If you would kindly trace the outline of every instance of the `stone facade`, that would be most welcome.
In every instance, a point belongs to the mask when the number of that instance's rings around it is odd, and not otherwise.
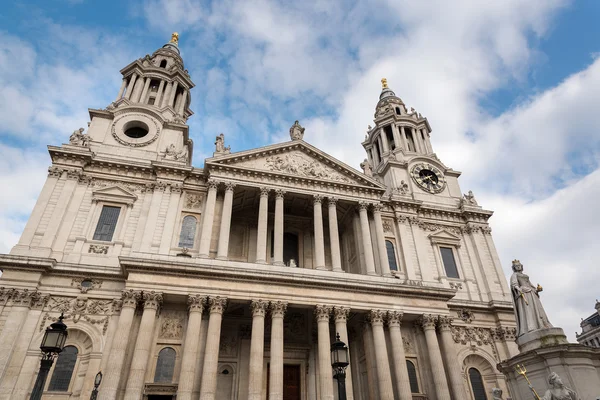
[[[433,151],[428,120],[406,106],[384,83],[374,120],[363,143],[367,153],[361,173],[310,144],[298,120],[290,127],[290,141],[244,151],[232,151],[223,134],[217,136],[215,152],[202,169],[191,165],[193,146],[186,123],[191,114],[189,92],[194,86],[184,66],[175,37],[169,44],[121,69],[124,79],[116,100],[105,109],[91,109],[89,129],[75,131],[66,145],[48,147],[52,162],[46,182],[20,240],[8,255],[0,255],[2,273],[0,287],[0,399],[27,399],[39,365],[39,344],[45,328],[63,313],[69,329],[68,345],[77,348],[77,359],[66,390],[45,392],[47,399],[89,398],[97,371],[104,371],[100,399],[136,399],[157,395],[189,399],[325,399],[337,398],[328,349],[337,332],[349,346],[351,360],[347,379],[348,399],[393,399],[474,400],[469,371],[478,370],[488,395],[493,387],[508,388],[493,366],[517,353],[512,302],[487,221],[493,213],[480,207],[471,192],[463,196],[458,183],[459,172],[445,166]]]
[[[595,308],[597,311],[582,321],[580,325],[582,329],[582,332],[576,334],[578,343],[588,346],[593,347],[600,348],[600,302],[596,300]]]

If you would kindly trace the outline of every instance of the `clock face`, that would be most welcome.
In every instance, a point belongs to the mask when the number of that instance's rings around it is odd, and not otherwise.
[[[412,178],[419,187],[424,190],[431,193],[439,193],[443,191],[446,183],[442,172],[436,167],[427,163],[419,163],[412,167],[411,174]]]

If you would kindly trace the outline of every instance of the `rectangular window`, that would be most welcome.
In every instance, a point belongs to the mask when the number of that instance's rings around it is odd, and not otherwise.
[[[107,241],[111,241],[114,233],[120,212],[121,208],[113,206],[103,206],[101,213],[93,238],[94,240]]]
[[[446,273],[447,277],[454,278],[459,278],[457,267],[454,256],[452,248],[440,247],[442,259]]]

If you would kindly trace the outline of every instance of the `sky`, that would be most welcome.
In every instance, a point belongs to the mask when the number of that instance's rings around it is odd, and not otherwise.
[[[545,286],[541,298],[553,325],[562,327],[573,341],[581,319],[591,314],[599,294],[600,269],[596,267],[600,215],[597,211],[600,194],[600,57],[600,2],[592,0],[417,1],[389,0],[352,1],[338,0],[293,2],[260,0],[235,1],[155,0],[121,1],[59,0],[4,3],[0,19],[0,186],[0,252],[6,253],[16,244],[47,175],[50,160],[45,146],[66,143],[72,130],[88,126],[88,108],[105,108],[117,95],[121,81],[119,70],[134,60],[159,49],[176,30],[185,64],[196,86],[192,91],[190,134],[195,144],[193,165],[199,168],[214,149],[214,137],[222,132],[234,152],[288,140],[288,129],[296,119],[306,128],[304,140],[358,169],[365,155],[360,143],[372,119],[384,76],[400,99],[428,118],[433,130],[430,141],[443,163],[463,173],[460,182],[463,193],[472,190],[483,208],[496,211],[490,222],[505,274],[509,277],[512,259],[520,259],[533,282]]]

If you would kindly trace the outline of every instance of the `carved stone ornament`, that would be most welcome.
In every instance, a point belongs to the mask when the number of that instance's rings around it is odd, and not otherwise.
[[[188,297],[187,301],[188,307],[189,312],[198,312],[202,313],[205,305],[207,304],[207,300],[205,296],[202,296],[198,294],[190,294]]]
[[[465,345],[469,344],[478,346],[487,345],[493,343],[493,339],[492,334],[490,328],[470,327],[462,327],[452,326],[451,329],[453,340],[457,343]]]
[[[162,304],[163,301],[163,297],[162,293],[157,292],[153,291],[149,291],[147,292],[143,292],[142,297],[142,299],[144,303],[144,309],[151,309],[158,310]]]
[[[223,314],[227,306],[227,300],[228,299],[217,296],[215,297],[210,297],[208,300],[208,304],[210,312],[211,313],[216,313]]]
[[[299,151],[295,151],[279,155],[274,155],[267,157],[264,161],[264,168],[271,171],[285,173],[299,176],[351,183],[350,179],[335,170]]]
[[[363,173],[368,176],[371,177],[373,176],[372,168],[368,160],[367,159],[363,159],[365,160],[361,163],[360,164],[361,169],[363,169]]]
[[[283,318],[287,310],[288,303],[286,302],[278,301],[274,301],[270,303],[270,310],[272,318],[277,318],[275,317]]]
[[[332,306],[320,305],[316,305],[314,312],[317,321],[329,321],[330,315],[332,310]]]
[[[123,290],[122,293],[122,307],[125,307],[136,308],[138,304],[142,297],[142,295],[140,291],[135,291],[131,289],[127,289],[129,290]]]
[[[347,319],[349,315],[350,309],[347,307],[337,306],[333,308],[334,317],[336,322],[347,322]]]
[[[316,194],[314,195],[313,196],[313,204],[322,204],[323,199],[324,197],[322,195]]]
[[[217,136],[216,137],[215,146],[215,150],[214,155],[221,155],[230,154],[231,152],[230,146],[226,147],[225,148],[225,143],[224,134],[222,133]]]
[[[469,191],[466,195],[465,193],[461,199],[461,206],[465,205],[470,206],[478,206],[478,204],[472,191],[470,189]]]
[[[31,307],[33,302],[40,294],[35,290],[31,291],[27,289],[23,289],[21,290],[17,289],[13,289],[10,295],[10,300],[13,306],[27,307]]]
[[[471,323],[475,318],[474,312],[463,308],[464,309],[457,310],[457,314],[458,318],[467,323]]]
[[[201,208],[202,202],[202,196],[198,194],[194,194],[188,193],[186,194],[185,207],[185,208],[190,209],[197,209]]]
[[[438,319],[437,316],[436,316],[429,314],[423,314],[418,321],[418,323],[423,329],[424,330],[435,329],[436,324]]]
[[[453,289],[458,290],[463,288],[462,283],[460,282],[449,282],[450,287]]]
[[[141,147],[149,145],[158,139],[160,131],[160,126],[156,120],[147,116],[146,114],[138,113],[126,113],[128,114],[123,114],[114,120],[111,131],[113,138],[122,145],[133,147]],[[131,138],[125,135],[124,130],[126,123],[132,120],[132,119],[142,121],[148,126],[149,130],[148,134],[140,138]]]
[[[113,300],[93,300],[89,299],[85,296],[80,296],[76,298],[56,296],[51,296],[45,308],[47,312],[43,316],[39,329],[40,333],[44,329],[48,320],[53,321],[57,321],[60,314],[64,314],[64,319],[76,325],[81,319],[93,325],[98,325],[102,327],[102,335],[106,334],[110,317],[115,311],[113,304]],[[50,313],[56,314],[51,317]]]
[[[399,311],[388,311],[387,316],[387,321],[389,326],[401,326],[402,319],[403,317],[403,313]]]
[[[173,312],[164,312],[162,316],[162,320],[159,333],[159,338],[164,339],[181,339],[183,331],[183,321],[179,313]]]
[[[403,342],[403,345],[405,353],[412,353],[413,351],[413,347],[410,341],[407,337],[403,336],[402,338]]]
[[[86,293],[90,290],[100,288],[102,285],[103,281],[98,279],[84,278],[81,277],[77,278],[72,278],[71,286],[79,289],[81,293]]]
[[[107,254],[108,252],[109,247],[108,245],[104,245],[90,244],[88,251],[88,253],[97,254]]]
[[[258,316],[265,317],[269,304],[267,301],[259,300],[252,300],[250,306],[252,313],[253,317]]]
[[[383,226],[384,232],[393,232],[393,227],[392,229],[393,224],[392,223],[390,220],[385,219],[382,224]]]
[[[189,153],[188,146],[184,145],[182,149],[178,151],[173,143],[170,143],[165,149],[162,156],[164,160],[176,161],[187,162],[189,157]]]
[[[84,128],[80,128],[77,130],[73,131],[69,139],[69,144],[76,146],[85,147],[89,147],[91,139],[89,135],[83,134],[83,133],[85,129]]]
[[[502,389],[498,388],[492,388],[492,392],[491,390],[492,396],[492,400],[503,400],[503,393]]]
[[[370,310],[369,315],[368,313],[368,318],[372,325],[381,324],[383,324],[384,320],[386,316],[386,311],[375,309],[377,310]]]
[[[452,326],[453,318],[452,318],[448,316],[439,316],[438,321],[438,325],[442,331],[445,330],[450,330]]]
[[[296,120],[289,130],[289,132],[291,140],[303,140],[304,132],[305,132],[305,128],[300,125],[298,120]]]

